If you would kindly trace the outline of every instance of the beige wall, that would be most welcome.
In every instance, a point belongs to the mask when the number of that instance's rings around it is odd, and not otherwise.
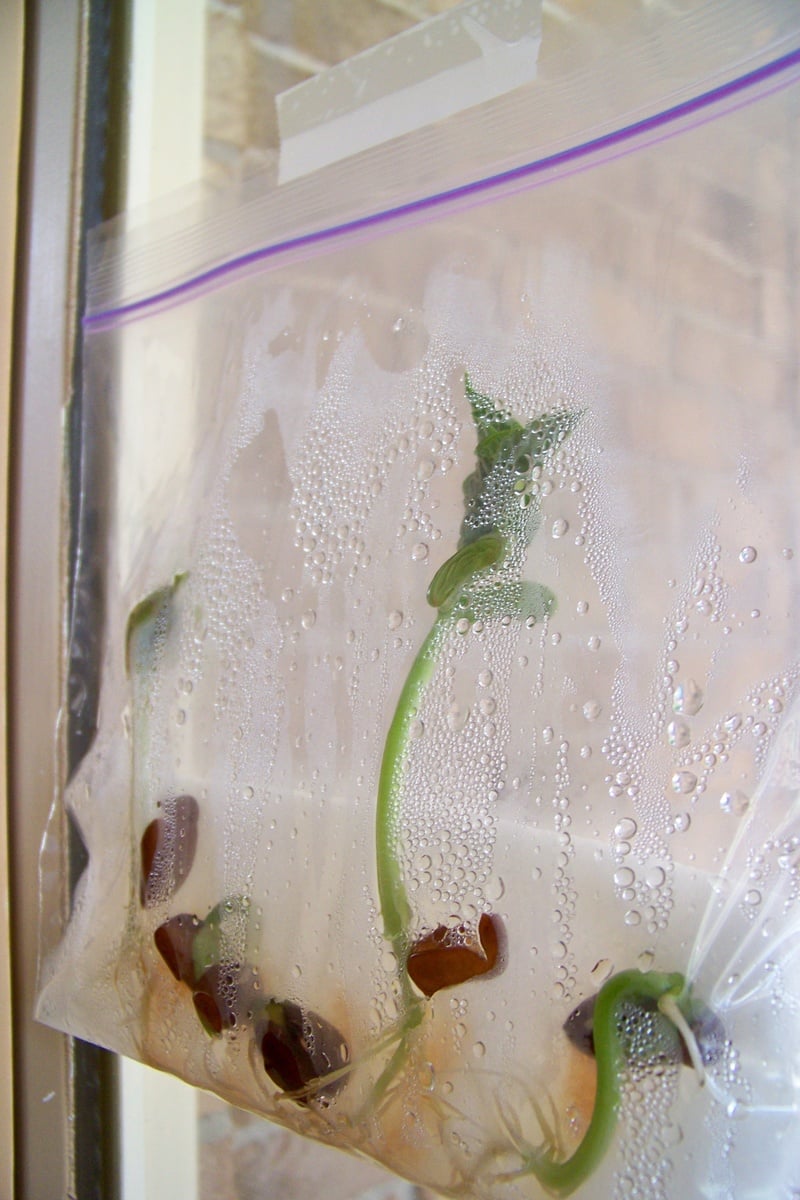
[[[0,495],[6,496],[8,433],[11,372],[12,309],[16,223],[16,190],[20,127],[22,66],[23,0],[7,0],[0,8],[0,111],[4,115],[0,125],[0,163],[5,164],[0,174]],[[10,1024],[11,996],[8,854],[7,839],[0,833],[0,1061],[8,1065],[12,1060],[11,1028]],[[0,1071],[0,1198],[11,1198],[13,1182],[13,1087],[11,1070]],[[0,774],[0,831],[7,828],[6,750],[4,738]],[[0,593],[0,671],[5,677],[5,586]],[[0,560],[6,560],[7,522],[5,513],[0,525]],[[0,693],[0,728],[6,728],[6,698],[4,688]]]

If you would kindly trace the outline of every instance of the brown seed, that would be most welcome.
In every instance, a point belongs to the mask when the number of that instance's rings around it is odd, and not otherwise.
[[[199,812],[197,801],[190,794],[167,798],[161,804],[163,815],[152,820],[145,829],[141,841],[141,865],[140,898],[143,906],[149,908],[167,900],[177,891],[191,870],[196,852]]]
[[[172,973],[178,981],[192,987],[195,983],[195,971],[193,957],[193,944],[195,935],[201,927],[201,923],[195,914],[183,913],[170,918],[156,929],[153,936],[156,947]]]
[[[473,978],[493,971],[500,960],[500,948],[504,938],[503,926],[498,915],[482,914],[476,932],[463,925],[455,927],[440,926],[420,939],[412,946],[407,959],[407,971],[412,981],[424,995],[430,997],[441,989],[461,984]]]

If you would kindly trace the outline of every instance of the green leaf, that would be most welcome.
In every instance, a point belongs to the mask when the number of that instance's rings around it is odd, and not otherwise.
[[[506,549],[505,539],[499,533],[491,532],[483,535],[458,549],[436,572],[428,588],[427,597],[428,603],[435,608],[441,608],[450,603],[476,573],[494,565],[505,555]]]
[[[129,615],[126,627],[125,644],[125,656],[126,672],[129,676],[134,663],[141,669],[146,669],[154,657],[154,641],[159,635],[165,636],[168,630],[172,614],[172,602],[179,587],[186,578],[188,573],[176,573],[171,582],[149,594],[135,605]]]
[[[208,914],[195,934],[192,945],[192,953],[195,975],[198,979],[211,967],[220,963],[222,959],[222,945],[223,925],[227,919],[236,919],[247,910],[244,897],[236,895],[219,902]]]

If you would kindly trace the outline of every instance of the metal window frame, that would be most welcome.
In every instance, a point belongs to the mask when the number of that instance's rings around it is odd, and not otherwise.
[[[120,143],[111,135],[124,110],[124,70],[113,70],[128,7],[108,0],[35,0],[24,5],[25,27],[10,429],[8,599],[8,669],[9,885],[11,924],[14,1166],[13,1185],[17,1200],[37,1200],[42,1196],[113,1197],[117,1190],[114,1056],[34,1023],[39,896],[38,851],[52,801],[64,769],[64,746],[54,750],[54,732],[59,725],[65,650],[64,623],[70,512],[64,469],[80,414],[80,320],[86,229],[117,206],[119,166],[105,150]]]

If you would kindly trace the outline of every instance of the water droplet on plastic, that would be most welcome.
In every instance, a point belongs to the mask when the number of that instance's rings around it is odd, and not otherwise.
[[[597,651],[600,647],[601,643],[601,639],[597,636],[593,636],[589,638],[587,645],[591,651]]]
[[[493,680],[493,675],[492,671],[488,669],[484,669],[478,673],[478,682],[482,687],[486,687],[490,686]]]
[[[627,926],[638,926],[641,922],[641,915],[639,911],[634,909],[631,909],[626,912],[624,916],[624,921]]]
[[[613,961],[607,958],[602,958],[595,964],[590,973],[593,982],[599,987],[610,977],[614,969]]]
[[[316,612],[313,610],[308,610],[302,614],[301,621],[302,627],[307,630],[312,628],[314,626],[316,619]]]
[[[591,700],[586,702],[583,706],[582,711],[584,718],[589,721],[592,721],[598,718],[602,710],[599,702],[595,700]]]
[[[581,615],[585,615],[588,611],[589,607],[588,602],[583,600],[577,602],[576,609],[577,613]]]
[[[648,869],[645,876],[645,882],[649,888],[654,889],[660,888],[664,883],[666,878],[666,874],[663,868],[659,866],[653,866]]]
[[[625,867],[616,871],[614,875],[614,882],[619,887],[630,887],[635,881],[635,875],[632,869]]]
[[[790,560],[794,557],[794,553],[793,549],[787,547],[782,550],[782,555],[785,560]]]
[[[614,830],[615,836],[619,839],[628,840],[632,838],[637,831],[637,823],[631,818],[624,818],[617,823]]]
[[[676,713],[688,715],[694,715],[698,713],[704,704],[704,694],[695,680],[689,679],[676,687],[673,694],[673,708]]]
[[[749,798],[745,793],[737,789],[738,790],[724,792],[720,798],[720,808],[725,812],[740,817],[746,812],[749,806]]]
[[[747,906],[752,908],[758,906],[761,902],[762,897],[760,892],[756,889],[749,889],[744,897],[744,902]]]
[[[463,728],[467,720],[469,713],[469,708],[460,706],[458,703],[454,702],[450,706],[446,718],[447,724],[451,731],[456,732]]]
[[[680,718],[670,722],[667,728],[667,735],[669,743],[676,748],[682,748],[689,744],[691,737],[690,729],[686,721]]]
[[[739,561],[744,564],[751,564],[757,559],[757,550],[752,546],[747,545],[741,549],[739,555]]]
[[[433,476],[435,469],[435,463],[429,459],[422,459],[418,464],[416,473],[418,481],[423,482],[428,480]]]
[[[488,882],[485,889],[486,898],[490,903],[495,904],[502,898],[505,893],[505,884],[503,880],[500,876],[492,876]]]
[[[689,830],[691,823],[691,816],[687,813],[681,813],[675,816],[673,824],[675,831],[681,833]]]
[[[416,740],[422,737],[425,729],[424,724],[419,718],[414,718],[411,722],[408,729],[408,734],[410,739]]]
[[[677,793],[687,795],[693,791],[697,785],[697,777],[694,773],[685,770],[674,773],[671,780],[672,789]]]
[[[485,1056],[486,1050],[485,1044],[480,1041],[476,1041],[473,1046],[472,1049],[473,1056],[477,1059],[481,1059]]]
[[[552,529],[552,537],[557,539],[563,537],[567,532],[569,527],[568,522],[564,519],[558,519],[553,522]]]
[[[403,619],[403,613],[399,610],[394,610],[389,614],[388,621],[388,627],[393,630],[397,629],[402,625]]]
[[[412,559],[415,561],[423,561],[427,558],[429,550],[427,544],[419,542],[414,545],[411,552]]]

